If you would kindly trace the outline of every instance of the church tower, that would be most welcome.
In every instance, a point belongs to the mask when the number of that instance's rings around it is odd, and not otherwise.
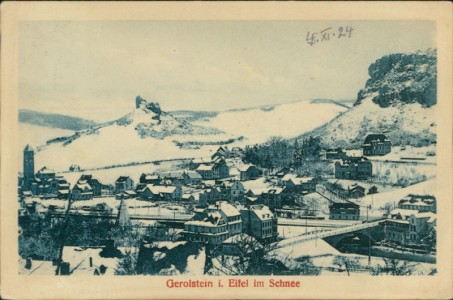
[[[30,190],[32,182],[34,178],[34,149],[29,145],[27,145],[24,150],[23,155],[23,164],[24,190],[26,191]]]
[[[128,211],[126,203],[124,202],[124,198],[122,194],[121,198],[120,207],[119,205],[118,213],[116,221],[116,225],[117,225],[123,228],[132,226],[131,225],[131,219],[129,214]]]

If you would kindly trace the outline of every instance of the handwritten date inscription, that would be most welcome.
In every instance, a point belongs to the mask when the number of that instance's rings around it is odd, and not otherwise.
[[[340,26],[336,28],[330,27],[326,28],[319,32],[312,32],[314,33],[307,32],[306,41],[310,46],[312,46],[320,42],[324,42],[332,40],[336,38],[337,39],[346,38],[350,38],[352,37],[352,33],[354,29],[352,26]]]

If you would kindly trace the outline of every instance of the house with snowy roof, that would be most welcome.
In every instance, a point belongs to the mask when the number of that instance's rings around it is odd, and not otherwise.
[[[436,212],[436,199],[434,196],[426,195],[416,195],[410,194],[398,202],[398,208],[404,209],[415,210],[419,211],[420,212]]]
[[[71,191],[71,199],[76,200],[89,200],[93,198],[93,190],[91,186],[85,181],[83,181],[79,180],[77,184],[75,184]]]
[[[345,202],[334,202],[329,205],[329,219],[334,220],[358,220],[360,215],[360,209],[359,205],[356,204],[348,201],[343,201]]]
[[[419,212],[415,210],[398,208],[391,211],[387,219],[379,224],[384,227],[385,237],[387,241],[395,243],[399,245],[408,246],[420,246],[422,240],[426,239],[431,234],[435,234],[437,219],[435,212]]]
[[[217,157],[213,159],[193,159],[190,164],[191,168],[201,175],[202,179],[206,180],[213,179],[220,179],[229,177],[229,168],[224,158],[222,157]]]
[[[182,196],[182,188],[177,186],[165,186],[148,184],[144,189],[140,191],[140,198],[144,200],[180,200]]]
[[[227,147],[223,147],[221,145],[211,157],[212,161],[213,160],[217,158],[222,158],[224,159],[229,157],[229,152]]]
[[[127,176],[120,176],[115,182],[115,194],[119,194],[125,191],[126,190],[133,190],[134,188],[134,182],[131,177]]]
[[[232,205],[225,201],[218,201],[217,203],[210,205],[201,211],[197,211],[195,215],[191,220],[184,223],[184,228],[183,235],[187,241],[191,241],[204,242],[210,244],[221,244],[226,239],[231,236],[242,232],[242,221],[240,212]]]
[[[211,212],[216,211],[220,213],[227,224],[227,229],[230,236],[242,232],[242,221],[240,212],[236,208],[235,206],[231,204],[226,201],[217,201],[216,203],[208,206],[204,211]]]
[[[82,174],[78,181],[86,182],[90,185],[93,190],[93,196],[96,197],[101,196],[104,186],[99,180],[95,178],[90,174]]]
[[[214,186],[204,190],[199,196],[199,205],[203,207],[214,203],[218,200],[222,199],[223,195],[222,190],[218,187]]]
[[[367,135],[362,146],[363,151],[363,155],[368,156],[380,156],[385,155],[391,152],[391,141],[383,134],[370,134],[368,135]]]
[[[187,185],[194,185],[199,184],[201,183],[203,178],[202,177],[198,172],[194,171],[184,171],[182,178],[183,183]]]
[[[224,193],[230,202],[234,202],[238,201],[242,203],[245,192],[245,188],[242,182],[238,180],[234,180],[234,181],[223,182],[221,186],[224,190]]]
[[[69,191],[70,187],[69,184],[63,176],[56,176],[55,171],[51,170],[46,167],[43,167],[36,173],[31,185],[31,192],[34,196],[38,196],[46,198],[54,198],[67,199],[69,195]]]
[[[293,175],[291,176],[287,176],[285,175],[282,179],[282,183],[284,183],[284,186],[288,188],[289,189],[295,190],[301,192],[301,191],[312,192],[316,190],[316,186],[317,180],[313,177],[306,177],[294,176],[294,174],[286,174],[289,175]]]
[[[239,168],[240,176],[240,180],[242,180],[242,181],[255,179],[261,176],[262,172],[260,172],[262,171],[252,164],[246,164]]]
[[[156,174],[142,173],[139,179],[140,184],[157,184],[159,183],[161,179],[159,175]]]
[[[270,210],[268,206],[262,205],[252,205],[247,208],[243,208],[240,212],[243,223],[243,232],[257,239],[262,242],[267,243],[272,242],[276,240],[278,236],[277,219],[276,215]]]
[[[337,160],[334,165],[335,169],[335,178],[340,179],[361,180],[365,180],[369,179],[372,175],[372,163],[365,157],[349,157],[345,159]]]
[[[229,233],[227,229],[227,224],[220,212],[216,211],[204,211],[201,213],[197,213],[191,220],[184,223],[184,231],[181,233],[185,240],[189,241],[198,242],[202,242],[210,244],[220,244],[229,237]]]
[[[281,208],[283,204],[283,198],[286,188],[276,187],[271,187],[262,192],[260,196],[263,204],[267,206],[272,210]]]
[[[210,157],[208,158],[195,158],[191,159],[190,164],[189,162],[189,167],[191,170],[195,170],[202,164],[210,165],[213,161]]]

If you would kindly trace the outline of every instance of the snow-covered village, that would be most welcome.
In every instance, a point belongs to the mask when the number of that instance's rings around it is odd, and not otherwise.
[[[184,106],[174,110],[165,97],[157,97],[138,92],[122,101],[121,112],[109,119],[98,120],[74,114],[24,108],[19,111],[20,168],[18,175],[19,275],[203,275],[225,275],[368,276],[436,275],[436,217],[439,198],[436,193],[436,102],[437,59],[435,50],[426,48],[410,52],[388,52],[370,60],[362,71],[362,84],[351,99],[310,98],[288,102],[215,109],[209,105],[201,109]],[[103,116],[102,108],[95,113]]]

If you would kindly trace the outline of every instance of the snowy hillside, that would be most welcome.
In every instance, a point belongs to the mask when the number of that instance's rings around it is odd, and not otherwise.
[[[371,77],[367,82],[365,88],[360,91],[357,101],[353,107],[326,124],[310,132],[303,135],[321,136],[322,144],[326,147],[343,147],[348,149],[360,147],[368,133],[385,133],[391,140],[394,145],[426,146],[436,141],[436,93],[432,91],[432,80],[436,78],[435,55],[431,52],[424,54],[418,52],[414,54],[400,54],[390,55],[378,60],[370,66],[369,72]]]
[[[93,121],[76,117],[66,115],[46,113],[30,110],[25,109],[21,109],[19,112],[19,122],[33,125],[37,126],[41,126],[49,128],[61,129],[74,131],[86,129],[97,124]]]
[[[387,108],[382,108],[367,98],[363,103],[350,109],[330,122],[319,128],[306,134],[321,137],[322,144],[327,147],[343,147],[348,149],[360,147],[368,133],[385,133],[391,140],[394,145],[402,145],[425,146],[436,140],[436,127],[435,106],[428,108],[424,108],[418,103],[391,106]]]
[[[181,150],[173,140],[190,136],[198,137],[210,135],[212,139],[221,134],[220,130],[193,125],[185,121],[180,121],[167,112],[162,111],[157,103],[149,103],[142,99],[134,111],[115,121],[109,122],[99,126],[77,132],[71,136],[57,139],[45,146],[39,148],[35,158],[38,167],[44,166],[60,171],[68,170],[70,164],[76,164],[85,169],[116,165],[175,158],[183,158],[196,156],[193,149]],[[206,147],[206,154],[212,151],[211,147]]]
[[[158,104],[137,98],[136,109],[117,120],[84,130],[75,133],[53,141],[44,146],[40,147],[35,159],[37,167],[47,166],[58,171],[67,171],[70,165],[75,164],[84,169],[169,159],[200,157],[211,155],[219,145],[238,146],[262,142],[275,135],[287,137],[293,137],[312,129],[330,120],[340,113],[346,110],[344,106],[333,103],[313,103],[305,101],[262,108],[246,109],[238,111],[221,112],[213,117],[205,114],[203,121],[191,122],[174,116],[170,113],[162,110]]]
[[[29,124],[23,123],[19,123],[19,133],[20,131],[19,140],[19,146],[23,149],[28,144],[33,145],[33,147],[44,145],[48,140],[59,137],[64,136],[70,136],[74,134],[74,131],[61,129],[57,128],[44,127],[36,125]]]
[[[281,136],[287,138],[291,138],[313,129],[329,121],[342,112],[347,110],[346,106],[335,104],[334,102],[306,101],[300,101],[294,103],[284,104],[269,107],[238,110],[223,112],[212,118],[197,122],[197,124],[217,128],[227,133],[238,136],[245,136],[247,140],[243,143],[249,144],[260,143],[264,142],[272,136]]]

